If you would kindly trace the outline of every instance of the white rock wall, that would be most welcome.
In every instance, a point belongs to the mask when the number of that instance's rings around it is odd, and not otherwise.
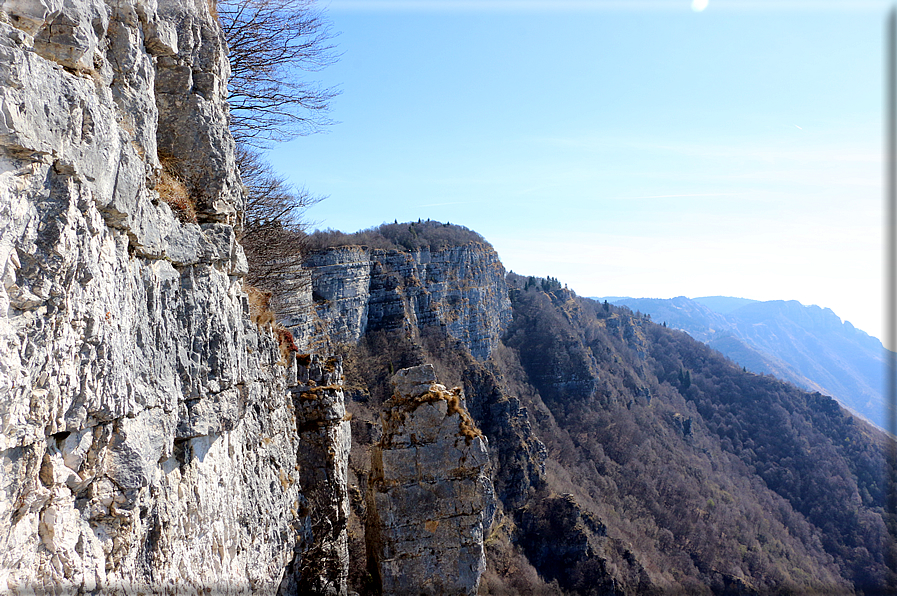
[[[292,329],[302,345],[318,347],[357,341],[368,331],[405,328],[416,331],[433,326],[443,327],[449,336],[461,342],[478,359],[485,360],[498,343],[511,318],[511,308],[504,276],[505,271],[495,251],[486,244],[470,243],[466,245],[434,251],[427,249],[405,252],[394,250],[374,250],[357,246],[338,247],[314,252],[306,258],[303,272],[297,273],[293,288],[279,297],[278,312],[283,324]],[[308,320],[316,318],[316,326],[308,326]]]
[[[99,591],[105,593],[212,591],[273,593],[314,541],[297,455],[302,449],[296,412],[285,386],[285,362],[271,333],[251,324],[241,280],[247,266],[232,226],[242,206],[242,190],[234,165],[224,94],[228,72],[223,40],[206,0],[0,0],[0,449],[0,593]],[[155,192],[160,177],[159,154],[172,161],[197,204],[198,223],[184,223]],[[349,439],[334,432],[334,443]]]

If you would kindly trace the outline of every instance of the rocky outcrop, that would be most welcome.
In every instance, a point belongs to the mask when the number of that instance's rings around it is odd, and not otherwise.
[[[524,505],[531,493],[545,485],[545,461],[548,455],[546,447],[535,435],[530,423],[528,411],[517,397],[506,395],[493,374],[486,369],[471,367],[464,371],[462,378],[469,411],[481,430],[490,440],[490,451],[494,465],[492,478],[497,496],[506,511],[512,511]]]
[[[622,551],[627,572],[641,579],[637,593],[650,593],[656,590],[651,584],[648,575],[630,551],[613,539],[607,539],[607,527],[592,514],[583,510],[571,493],[558,496],[549,496],[533,502],[519,512],[517,518],[519,531],[518,544],[532,563],[546,579],[554,581],[566,589],[572,589],[576,576],[589,576],[589,593],[601,594],[611,596],[622,596],[627,593],[613,577],[616,570],[608,559],[607,552],[617,549]]]
[[[384,405],[382,416],[383,436],[372,452],[372,469],[368,495],[368,536],[377,565],[384,594],[476,594],[485,565],[484,534],[489,530],[496,506],[489,470],[487,443],[467,412],[460,389],[448,390],[437,382],[432,365],[400,370],[393,379],[395,394]]]
[[[298,382],[290,349],[282,353],[272,332],[252,324],[241,280],[247,265],[233,228],[242,207],[242,192],[234,161],[224,93],[228,70],[223,38],[206,0],[0,0],[0,455],[0,591],[14,593],[83,591],[116,592],[276,592],[292,560],[293,568],[319,550],[338,549],[339,532],[320,533],[308,504],[318,498],[308,488],[316,473],[306,461],[303,441],[312,437],[317,451],[335,451],[323,465],[337,479],[347,439],[344,426],[297,407],[286,386]],[[168,206],[170,186],[175,182],[195,205],[196,221]],[[336,416],[339,391],[324,401]],[[319,430],[297,432],[297,424],[320,423]]]
[[[298,359],[298,384],[290,389],[296,413],[296,430],[302,446],[296,457],[300,483],[304,488],[305,510],[301,515],[308,515],[311,530],[310,543],[297,545],[296,558],[288,573],[288,582],[282,585],[282,594],[320,594],[345,595],[347,591],[348,563],[348,546],[347,523],[349,512],[348,475],[348,462],[351,445],[350,423],[346,411],[342,386],[343,378],[341,358],[326,358],[316,355],[300,355]]]
[[[415,332],[431,327],[443,328],[450,337],[461,342],[478,360],[485,360],[498,343],[511,318],[510,303],[504,277],[505,271],[494,250],[486,244],[474,242],[465,245],[439,250],[422,249],[409,252],[352,246],[332,248],[312,253],[305,261],[308,279],[299,272],[293,282],[295,289],[282,296],[277,309],[282,323],[293,331],[301,345],[313,344],[317,347],[357,341],[368,331],[406,329]],[[313,318],[318,319],[316,327],[307,322]]]

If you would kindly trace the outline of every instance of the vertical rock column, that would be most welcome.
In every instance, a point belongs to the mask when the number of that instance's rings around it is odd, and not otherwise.
[[[384,594],[476,594],[485,565],[484,535],[491,525],[495,504],[492,483],[488,475],[489,462],[486,439],[475,426],[464,405],[462,391],[458,388],[449,390],[437,382],[432,364],[400,370],[393,378],[394,396],[384,404],[382,416],[383,436],[372,452],[372,473],[368,496],[369,503],[368,536],[377,562]]]
[[[318,355],[299,355],[296,362],[297,384],[290,389],[295,407],[297,432],[300,440],[297,462],[300,480],[307,502],[307,511],[297,513],[308,516],[311,526],[311,545],[297,545],[297,554],[279,591],[283,594],[320,594],[345,596],[347,592],[348,564],[348,546],[347,523],[349,508],[347,473],[351,438],[350,426],[344,405],[342,361],[339,357],[326,358]]]

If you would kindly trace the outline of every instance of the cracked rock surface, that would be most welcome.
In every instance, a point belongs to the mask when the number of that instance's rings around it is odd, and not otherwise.
[[[372,452],[372,469],[368,493],[368,535],[374,549],[384,594],[476,594],[485,565],[484,538],[492,523],[497,504],[489,474],[489,458],[486,439],[475,426],[466,409],[461,388],[449,390],[437,382],[432,364],[399,370],[393,378],[394,396],[384,404],[382,416],[383,436]]]
[[[306,485],[302,421],[291,390],[300,368],[293,354],[282,356],[272,332],[252,324],[242,282],[247,264],[233,227],[243,206],[242,187],[234,163],[225,96],[228,65],[221,31],[206,0],[0,0],[0,467],[0,593],[84,592],[114,593],[212,591],[216,593],[273,593],[295,579],[288,570],[310,563],[311,553],[324,552],[339,561],[340,527],[320,533],[308,503],[314,492]],[[327,423],[312,433],[315,447],[331,457],[319,465],[338,474],[348,438],[341,422]],[[176,171],[196,206],[195,222],[167,205],[162,162]],[[338,411],[341,392],[333,392],[328,401]],[[340,592],[340,575],[330,582]]]
[[[304,267],[290,282],[292,289],[280,298],[277,310],[283,324],[292,330],[300,345],[325,349],[338,344],[356,342],[367,332],[398,329],[422,330],[428,327],[442,327],[450,337],[461,342],[478,360],[485,360],[497,345],[512,316],[504,269],[495,251],[487,244],[473,242],[468,244],[439,250],[422,249],[409,252],[353,246],[336,247],[313,252],[305,260]]]

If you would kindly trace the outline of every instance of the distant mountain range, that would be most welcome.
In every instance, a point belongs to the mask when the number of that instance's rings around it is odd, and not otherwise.
[[[842,320],[830,309],[803,305],[796,301],[762,301],[720,296],[710,296],[691,299],[684,297],[665,299],[610,297],[595,298],[650,315],[654,322],[685,331],[694,338],[702,341],[752,372],[772,375],[806,389],[834,397],[846,407],[882,428],[885,424],[885,406],[883,386],[884,347],[880,341]]]

